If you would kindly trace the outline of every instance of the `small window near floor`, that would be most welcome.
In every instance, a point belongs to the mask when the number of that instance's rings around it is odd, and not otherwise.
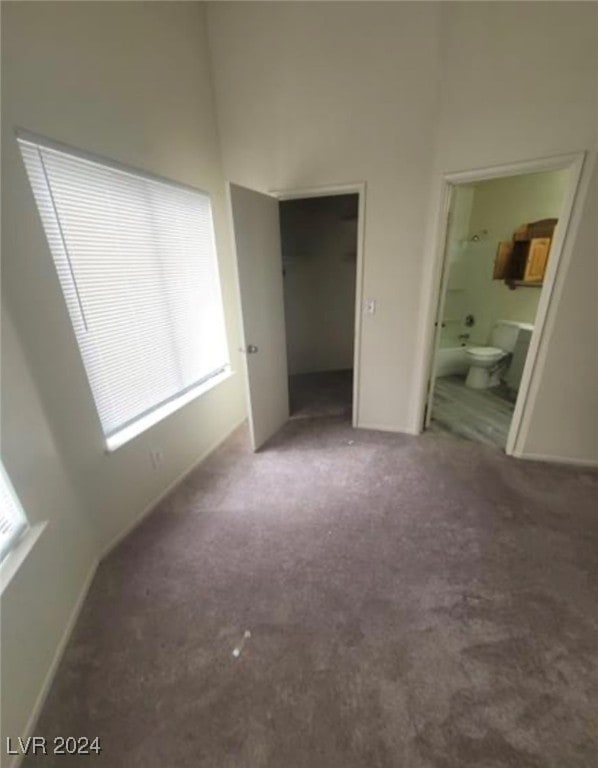
[[[214,235],[210,196],[205,192],[57,146],[38,138],[19,134],[18,141],[58,275],[109,451],[118,447],[213,386],[228,375],[229,361]]]
[[[2,561],[28,526],[26,517],[6,472],[2,463],[0,461],[0,561]]]

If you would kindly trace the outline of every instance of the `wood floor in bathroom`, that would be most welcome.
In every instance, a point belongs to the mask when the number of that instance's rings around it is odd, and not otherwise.
[[[447,431],[460,437],[505,449],[508,434],[514,409],[514,403],[509,400],[506,390],[502,386],[484,390],[477,390],[466,387],[464,378],[457,376],[447,376],[436,379],[432,411],[432,430]]]

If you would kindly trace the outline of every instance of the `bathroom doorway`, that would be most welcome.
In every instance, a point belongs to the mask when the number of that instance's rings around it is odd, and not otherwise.
[[[515,453],[521,419],[556,275],[562,245],[581,169],[581,157],[546,162],[537,170],[532,164],[519,172],[513,167],[502,173],[459,174],[461,178],[447,179],[448,207],[430,381],[424,420],[424,428],[495,446],[509,453]]]
[[[360,197],[358,193],[331,194],[282,199],[279,205],[282,255],[290,418],[342,417],[353,420],[354,367],[356,330],[356,296],[358,281],[358,258]]]

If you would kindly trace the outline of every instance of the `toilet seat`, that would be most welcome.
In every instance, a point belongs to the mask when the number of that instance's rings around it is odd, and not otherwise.
[[[467,347],[466,352],[471,356],[482,360],[486,360],[490,358],[501,358],[506,355],[505,351],[497,347],[486,346],[488,347],[477,346],[479,347]]]

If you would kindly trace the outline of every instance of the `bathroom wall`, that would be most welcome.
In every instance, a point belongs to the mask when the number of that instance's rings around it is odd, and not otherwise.
[[[488,342],[492,327],[497,318],[534,323],[541,292],[541,287],[519,287],[512,291],[503,281],[491,280],[498,241],[511,239],[514,230],[523,223],[546,218],[558,218],[568,180],[569,172],[565,170],[503,178],[475,184],[470,222],[470,238],[464,254],[464,261],[469,308],[475,319],[471,339],[473,343],[484,344]],[[470,239],[477,234],[481,239],[475,243]]]
[[[504,282],[492,279],[494,262],[498,241],[511,239],[514,230],[523,223],[544,218],[558,218],[568,179],[568,171],[555,171],[502,178],[455,188],[450,227],[447,237],[447,262],[449,270],[443,316],[444,326],[441,337],[441,346],[455,346],[462,343],[457,334],[470,333],[469,343],[481,345],[489,343],[491,331],[496,320],[503,319],[534,323],[541,291],[540,287],[519,287],[512,291]],[[471,328],[465,327],[464,318],[471,313],[476,320]]]
[[[358,195],[343,195],[285,201],[280,204],[281,237],[284,273],[284,288],[288,367],[290,374],[332,370],[352,369],[353,363]]]
[[[451,205],[451,214],[446,241],[446,267],[448,271],[446,290],[443,309],[443,326],[441,331],[440,346],[447,347],[453,347],[461,345],[462,341],[458,335],[467,331],[464,321],[465,317],[471,310],[467,285],[466,262],[465,257],[468,244],[471,214],[473,202],[474,190],[473,186],[463,185],[455,188]]]

